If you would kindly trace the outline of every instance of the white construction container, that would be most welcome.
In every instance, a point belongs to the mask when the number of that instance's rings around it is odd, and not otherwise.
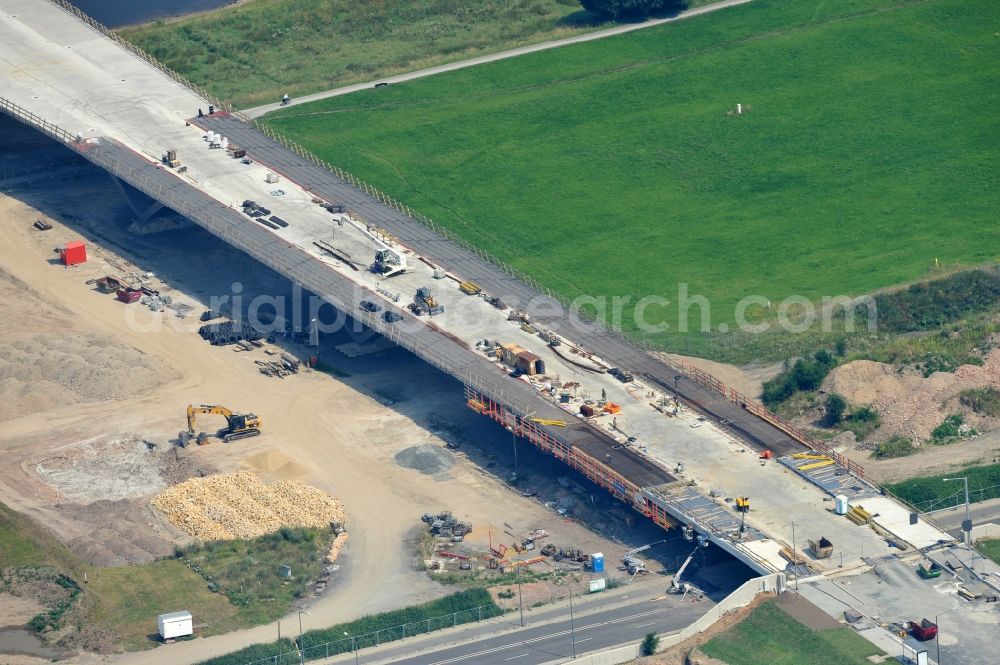
[[[849,509],[847,496],[843,495],[837,495],[835,498],[835,513],[838,515],[846,515]]]
[[[266,176],[266,182],[272,184],[279,182],[279,177],[276,173],[268,172]]]
[[[179,611],[158,615],[157,620],[159,634],[163,640],[186,636],[193,634],[193,627],[192,614],[188,611]]]

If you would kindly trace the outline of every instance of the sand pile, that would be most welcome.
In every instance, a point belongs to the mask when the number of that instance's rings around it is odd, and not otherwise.
[[[58,407],[84,402],[120,399],[149,390],[179,377],[177,372],[168,365],[133,348],[123,345],[107,334],[40,335],[0,345],[0,420],[12,419]]]
[[[1000,390],[1000,349],[994,349],[987,358],[983,366],[963,365],[952,373],[938,372],[925,378],[919,373],[911,370],[899,371],[891,365],[864,360],[851,362],[834,369],[823,383],[822,390],[841,394],[853,405],[870,404],[880,412],[882,424],[875,437],[880,441],[895,435],[908,436],[918,443],[929,439],[931,431],[950,414],[961,410],[957,403],[957,395],[964,390],[991,386]],[[969,423],[982,430],[996,425],[970,415]]]
[[[266,486],[253,472],[242,471],[236,473],[190,479],[166,490],[155,497],[150,504],[165,515],[169,521],[192,536],[201,540],[246,539],[258,537],[276,531],[282,526],[305,527],[329,527],[331,522],[347,522],[341,502],[324,492],[300,481],[283,480]]]

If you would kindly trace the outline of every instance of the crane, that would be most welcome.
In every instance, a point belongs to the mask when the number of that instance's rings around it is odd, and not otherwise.
[[[693,589],[693,585],[681,581],[684,572],[699,549],[708,545],[709,541],[705,535],[698,534],[697,539],[697,544],[671,580],[671,586],[669,590],[672,593],[681,593],[685,594]]]
[[[631,549],[624,554],[623,559],[624,569],[634,578],[637,574],[647,572],[644,561],[636,555],[653,547],[668,542],[665,540],[661,540]]]
[[[197,425],[196,419],[198,414],[206,414],[221,415],[227,420],[227,427],[218,431],[217,436],[226,442],[256,436],[261,433],[262,421],[256,414],[237,414],[226,407],[218,405],[188,405],[186,412],[188,429],[178,435],[183,447],[194,438],[199,445],[208,444],[208,435],[202,432],[195,436]]]
[[[407,263],[405,255],[390,246],[373,231],[372,227],[363,225],[348,214],[344,213],[337,213],[332,216],[339,224],[349,223],[375,244],[376,248],[374,261],[370,267],[370,271],[385,278],[407,271]]]

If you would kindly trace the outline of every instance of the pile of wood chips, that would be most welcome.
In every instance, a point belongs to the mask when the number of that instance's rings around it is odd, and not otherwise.
[[[345,532],[341,532],[336,536],[332,542],[328,553],[325,559],[325,563],[332,564],[337,560],[341,550],[348,540],[348,534]]]
[[[150,504],[165,515],[169,521],[190,535],[203,541],[254,538],[273,532],[284,526],[321,528],[330,526],[332,522],[347,522],[342,503],[325,492],[299,481],[285,480],[267,485],[255,474],[247,470],[234,473],[190,479],[164,491],[153,498]]]

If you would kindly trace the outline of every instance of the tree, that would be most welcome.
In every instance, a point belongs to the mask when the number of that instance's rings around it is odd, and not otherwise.
[[[645,635],[640,647],[641,655],[646,656],[650,656],[655,654],[659,643],[659,637],[654,633],[650,632]]]
[[[836,393],[830,393],[825,400],[825,410],[824,415],[821,421],[822,425],[829,427],[837,425],[842,419],[848,405],[847,400],[842,396]]]
[[[672,11],[679,11],[686,8],[686,0],[579,0],[582,7],[588,11],[602,17],[617,20],[625,18],[643,18],[654,14]]]

